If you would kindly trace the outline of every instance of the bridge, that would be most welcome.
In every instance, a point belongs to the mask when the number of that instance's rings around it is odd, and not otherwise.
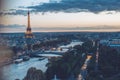
[[[38,54],[35,56],[42,57],[62,57],[62,55],[56,54],[46,54],[42,53],[44,54]]]
[[[31,51],[29,55],[32,57],[63,57],[61,56],[65,53],[63,52],[51,51],[42,51],[36,50],[38,51],[32,51],[34,52]]]

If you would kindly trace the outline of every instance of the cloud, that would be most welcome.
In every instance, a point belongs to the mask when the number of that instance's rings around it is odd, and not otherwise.
[[[29,10],[21,10],[11,9],[7,11],[2,11],[1,10],[0,15],[22,15],[26,16],[28,11]]]
[[[25,26],[25,25],[14,24],[12,25],[6,25],[0,24],[0,33],[8,32],[6,33],[13,32],[19,32],[24,31],[26,27]]]
[[[16,24],[10,25],[6,25],[0,24],[0,29],[9,28],[25,28],[25,25],[20,25]]]
[[[29,8],[33,10],[33,11],[40,12],[60,12],[58,11],[67,12],[82,12],[86,11],[84,12],[88,11],[96,13],[103,11],[120,11],[120,0],[63,0],[59,3],[45,3],[41,5],[31,6],[27,7]]]
[[[103,30],[103,29],[107,30],[110,29],[108,30],[116,29],[120,29],[120,27],[106,26],[103,25],[103,26],[89,27],[36,27],[32,29],[35,30]]]
[[[61,0],[60,2],[56,2],[52,3],[54,2],[44,3],[40,4],[42,3],[33,6],[33,5],[27,7],[23,6],[20,7],[25,8],[23,9],[13,11],[11,10],[13,12],[9,12],[3,13],[5,12],[0,12],[0,15],[4,15],[2,14],[9,15],[26,15],[27,10],[23,10],[26,9],[27,8],[33,11],[30,11],[34,13],[39,12],[44,12],[42,13],[47,12],[62,12],[69,13],[84,12],[89,12],[98,13],[104,11],[120,11],[120,0]]]

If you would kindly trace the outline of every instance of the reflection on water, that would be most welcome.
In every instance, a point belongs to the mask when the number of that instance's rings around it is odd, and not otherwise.
[[[44,73],[46,71],[47,67],[45,66],[48,62],[48,59],[46,59],[39,61],[38,58],[32,58],[28,61],[17,64],[12,64],[2,67],[0,71],[2,73],[0,77],[3,79],[0,79],[1,80],[13,80],[18,79],[22,80],[25,76],[27,72],[27,70],[31,67],[36,67],[37,69],[41,69]]]

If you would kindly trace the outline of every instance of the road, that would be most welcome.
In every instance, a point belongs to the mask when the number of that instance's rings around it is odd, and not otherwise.
[[[85,80],[85,79],[87,75],[87,67],[89,63],[89,62],[92,57],[91,55],[87,55],[87,57],[82,67],[81,68],[80,75],[79,73],[78,80]]]

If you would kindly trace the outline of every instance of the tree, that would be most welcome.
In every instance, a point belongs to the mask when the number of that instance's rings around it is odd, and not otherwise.
[[[32,67],[28,70],[27,74],[23,80],[46,80],[45,77],[44,73],[40,70],[35,69],[37,68]]]

